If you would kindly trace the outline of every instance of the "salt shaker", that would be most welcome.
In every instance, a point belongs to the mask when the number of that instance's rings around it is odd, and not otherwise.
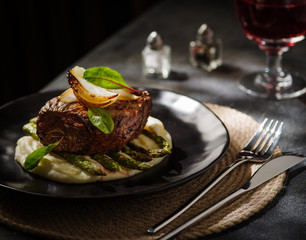
[[[146,45],[142,52],[143,72],[144,75],[157,78],[167,79],[170,73],[171,69],[171,50],[170,46],[164,44],[161,36],[155,31],[154,31],[149,34],[146,43]]]
[[[191,41],[189,46],[190,54],[190,62],[194,67],[198,67],[206,71],[210,72],[218,67],[222,65],[222,41],[215,38],[213,30],[205,24],[202,24],[198,30],[197,37],[196,41]]]

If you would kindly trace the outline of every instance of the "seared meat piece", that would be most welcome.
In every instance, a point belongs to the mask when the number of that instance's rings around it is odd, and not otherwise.
[[[78,102],[70,103],[60,102],[58,97],[53,98],[45,104],[40,111],[37,121],[37,133],[42,144],[47,145],[55,142],[64,136],[63,140],[56,148],[57,151],[62,151],[81,154],[90,155],[97,153],[103,154],[110,152],[118,151],[124,147],[127,143],[141,133],[152,110],[152,104],[151,97],[148,92],[143,91],[141,97],[135,100],[118,100],[114,103],[105,109],[109,111],[114,121],[114,130],[109,134],[105,134],[92,125],[88,117],[87,108]]]

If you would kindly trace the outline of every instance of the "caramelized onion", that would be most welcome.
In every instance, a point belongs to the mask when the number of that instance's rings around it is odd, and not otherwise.
[[[66,103],[77,102],[78,100],[78,99],[75,95],[72,88],[70,88],[68,89],[60,95],[60,99],[58,99],[62,102],[68,102]]]
[[[131,92],[130,90],[126,88],[121,88],[123,89],[110,89],[109,91],[114,93],[118,93],[119,95],[118,101],[119,100],[134,100],[140,98],[140,96],[138,96],[132,93]]]
[[[86,81],[83,77],[85,70],[84,68],[78,67],[77,66],[69,70],[68,79],[69,84],[77,98],[83,102],[85,101],[88,105],[92,106],[101,107],[105,107],[113,103],[118,99],[119,95],[119,93],[109,91],[105,89]]]

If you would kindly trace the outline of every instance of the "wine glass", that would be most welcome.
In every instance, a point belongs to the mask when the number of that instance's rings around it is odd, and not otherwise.
[[[239,85],[240,89],[251,95],[263,98],[284,99],[298,97],[306,92],[306,80],[301,76],[283,71],[281,64],[282,54],[298,42],[304,39],[306,32],[306,0],[235,0],[236,13],[244,31],[248,39],[252,40],[258,44],[259,48],[266,53],[266,66],[264,72],[260,73],[255,73],[245,76],[240,80]]]

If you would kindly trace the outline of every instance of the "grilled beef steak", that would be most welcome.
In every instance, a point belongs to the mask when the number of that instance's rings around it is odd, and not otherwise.
[[[46,145],[54,143],[64,137],[60,144],[56,148],[57,151],[62,151],[81,154],[90,155],[97,153],[103,154],[109,152],[118,151],[124,147],[127,143],[141,133],[152,110],[152,104],[151,97],[148,92],[143,91],[141,97],[135,100],[118,100],[111,105],[105,108],[112,116],[114,123],[114,131],[108,134],[105,134],[92,125],[88,117],[87,108],[78,102],[70,103],[60,102],[58,97],[53,98],[45,104],[40,111],[37,121],[37,133],[42,144]]]

